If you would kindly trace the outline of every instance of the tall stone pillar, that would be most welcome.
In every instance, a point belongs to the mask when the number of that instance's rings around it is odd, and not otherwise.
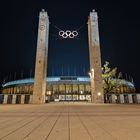
[[[88,31],[89,47],[89,55],[90,65],[90,69],[93,73],[94,70],[94,77],[89,78],[91,79],[90,83],[91,81],[91,86],[92,102],[95,103],[102,103],[104,102],[103,93],[103,85],[102,78],[101,59],[100,48],[99,35],[98,24],[98,20],[97,11],[96,13],[94,9],[90,14],[88,20]]]
[[[36,57],[35,72],[34,85],[33,94],[33,98],[32,103],[36,104],[40,104],[45,103],[46,84],[46,80],[47,66],[47,61],[48,49],[48,45],[49,29],[49,21],[47,13],[43,9],[40,13],[39,18],[38,34],[37,47]]]

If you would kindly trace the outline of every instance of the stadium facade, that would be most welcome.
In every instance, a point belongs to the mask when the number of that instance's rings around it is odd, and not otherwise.
[[[45,96],[45,102],[60,101],[74,101],[72,102],[78,101],[82,101],[91,102],[92,98],[90,82],[90,77],[85,77],[67,76],[63,76],[59,77],[47,77],[46,79],[47,87],[46,85]],[[5,97],[2,95],[7,95],[7,99],[6,99],[8,103],[32,103],[33,95],[33,93],[34,79],[30,78],[28,79],[24,79],[12,81],[6,83],[2,85],[2,89],[1,100]],[[104,102],[113,103],[111,102],[118,103],[138,103],[138,94],[135,93],[135,87],[133,83],[125,80],[121,80],[122,84],[123,85],[116,88],[110,93],[106,95],[104,95]],[[128,100],[130,100],[130,96],[132,97],[131,101]],[[4,99],[3,99],[3,103],[4,103]],[[120,99],[123,98],[122,100]]]

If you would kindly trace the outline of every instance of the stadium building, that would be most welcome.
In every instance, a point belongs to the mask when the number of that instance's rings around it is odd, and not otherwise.
[[[47,77],[47,85],[45,93],[46,95],[46,102],[57,101],[84,101],[91,102],[91,94],[90,81],[90,77],[85,77],[67,76],[63,76],[59,77]],[[1,99],[3,94],[9,96],[8,102],[10,103],[11,102],[12,104],[12,99],[16,94],[17,98],[15,101],[16,103],[20,103],[21,101],[21,97],[24,96],[25,103],[29,103],[30,98],[32,98],[33,92],[34,79],[30,78],[31,79],[24,79],[13,81],[8,82],[2,85],[2,92]],[[137,102],[136,100],[135,87],[133,83],[125,80],[121,80],[122,84],[123,85],[118,87],[120,88],[116,88],[112,91],[113,92],[108,94],[105,101],[111,103],[112,101],[112,96],[110,95],[115,95],[117,96],[116,101],[117,102],[119,103],[120,101],[118,96],[122,95],[125,96],[125,95],[128,96],[124,98],[126,98],[130,95],[132,96],[133,94],[133,102]],[[129,102],[127,99],[126,102]]]

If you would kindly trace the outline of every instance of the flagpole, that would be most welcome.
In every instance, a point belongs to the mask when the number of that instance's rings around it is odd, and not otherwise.
[[[61,73],[61,76],[63,76],[63,63],[62,66],[61,71],[62,69]]]
[[[32,73],[32,69],[30,69],[30,78],[31,80]]]
[[[10,82],[11,80],[11,73],[10,71],[9,80]]]
[[[21,71],[21,79],[23,79],[23,71]]]
[[[126,79],[127,80],[128,80],[127,73],[125,73]]]
[[[69,75],[69,71],[68,71],[67,72],[67,77]],[[67,71],[68,69],[67,67]]]
[[[14,80],[16,80],[16,71],[14,75]]]

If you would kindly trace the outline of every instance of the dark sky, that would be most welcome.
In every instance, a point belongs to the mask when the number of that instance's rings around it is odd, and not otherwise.
[[[102,66],[105,61],[109,61],[112,67],[117,67],[119,72],[120,70],[123,74],[125,79],[125,73],[133,77],[138,91],[140,91],[140,85],[139,78],[140,66],[139,62],[140,56],[140,18],[139,3],[135,0],[131,1],[125,0],[118,1],[108,0],[76,0],[72,1],[62,0],[63,1],[55,0],[14,0],[10,1],[6,0],[0,3],[0,72],[0,81],[2,82],[4,78],[8,80],[14,80],[14,74],[16,71],[16,78],[24,78],[29,77],[31,69],[32,71],[32,77],[34,71],[36,48],[37,41],[38,23],[38,19],[39,11],[43,8],[47,10],[49,16],[50,22],[49,50],[48,65],[48,75],[87,75],[89,69],[88,54],[87,26],[87,19],[90,11],[95,8],[98,13],[99,19],[100,40],[102,59]],[[71,39],[63,40],[57,39],[54,35],[58,35],[58,30],[52,25],[55,25],[60,28],[64,30],[68,29],[73,30],[78,28],[83,24],[83,28],[79,31],[79,35],[77,39],[69,40]]]

